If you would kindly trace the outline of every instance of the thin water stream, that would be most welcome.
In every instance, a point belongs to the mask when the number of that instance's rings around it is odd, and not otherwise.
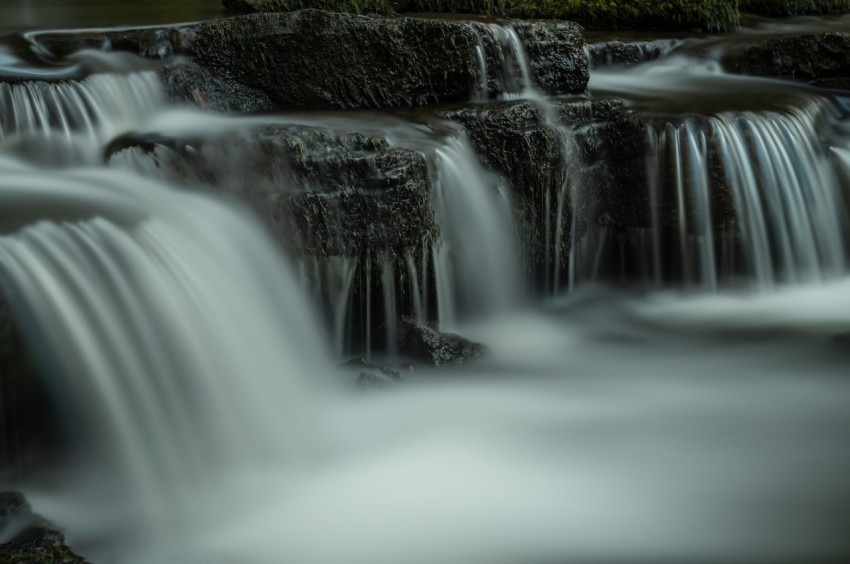
[[[224,115],[168,104],[153,71],[118,54],[97,54],[107,70],[67,82],[0,82],[0,286],[37,358],[69,445],[60,458],[21,477],[5,472],[0,483],[24,489],[37,510],[65,527],[71,547],[96,563],[475,563],[751,561],[840,561],[849,554],[850,500],[850,380],[846,379],[850,317],[845,189],[850,170],[847,97],[798,84],[728,75],[710,58],[676,51],[634,68],[599,67],[591,73],[590,98],[621,98],[640,120],[646,178],[634,179],[651,206],[648,225],[623,228],[649,276],[636,285],[612,287],[593,265],[618,257],[596,237],[614,231],[599,217],[587,232],[577,230],[578,199],[592,195],[574,128],[532,84],[521,40],[510,25],[474,23],[476,32],[501,46],[500,69],[488,68],[484,55],[471,105],[531,101],[560,141],[562,166],[545,201],[543,297],[523,286],[514,199],[508,181],[483,167],[465,130],[423,111]],[[359,164],[371,157],[361,146],[404,152],[423,168],[437,235],[399,256],[378,248],[360,256],[295,254],[240,198],[254,203],[313,189],[329,191],[326,162],[300,178],[284,158],[258,174],[249,137],[273,128],[312,156],[306,139],[341,141]],[[490,351],[476,363],[434,370],[420,363],[396,385],[374,390],[356,389],[348,371],[335,367],[351,350],[397,365],[402,359],[394,328],[402,311],[483,343]],[[27,74],[26,59],[11,55],[0,63]],[[174,149],[179,139],[190,139],[192,161]]]

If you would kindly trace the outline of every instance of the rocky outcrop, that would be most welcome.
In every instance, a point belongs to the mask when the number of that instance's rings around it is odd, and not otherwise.
[[[840,32],[829,32],[771,37],[748,44],[743,48],[730,51],[724,58],[724,66],[734,72],[758,76],[785,77],[808,81],[819,79],[850,76],[850,33]]]
[[[86,560],[72,552],[65,542],[64,535],[53,525],[33,512],[31,507],[22,494],[18,492],[0,492],[0,560],[5,564],[86,564]]]
[[[415,319],[403,316],[399,321],[398,328],[399,342],[399,349],[402,354],[424,361],[437,367],[468,362],[482,356],[486,350],[482,345],[475,343],[455,334],[442,333],[431,327],[418,323]]]
[[[391,15],[395,12],[390,2],[383,0],[256,0],[223,0],[223,5],[226,10],[239,13],[256,13],[291,12],[303,9],[315,9],[333,12],[360,14],[374,14]]]
[[[317,128],[267,127],[226,136],[201,139],[121,139],[110,148],[109,157],[113,162],[163,176],[185,184],[204,185],[232,193],[248,200],[258,212],[272,222],[283,240],[298,253],[359,257],[370,251],[400,254],[435,238],[438,230],[432,206],[428,170],[424,156],[412,150],[390,147],[385,139],[360,133],[343,133]]]
[[[409,18],[373,18],[308,10],[279,14],[255,14],[206,22],[200,25],[192,50],[196,61],[220,74],[267,93],[280,108],[385,108],[420,105],[468,99],[479,83],[480,62],[476,55],[477,35],[472,24],[462,21]],[[571,93],[584,91],[588,77],[582,39],[578,26],[564,22],[520,24],[517,31],[525,38],[533,76],[540,87],[550,93]]]

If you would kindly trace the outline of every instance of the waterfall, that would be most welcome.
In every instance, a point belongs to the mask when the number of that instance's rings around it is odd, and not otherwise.
[[[185,193],[126,172],[81,169],[53,175],[3,161],[0,165],[0,205],[11,215],[50,200],[75,211],[71,218],[36,222],[0,239],[0,278],[5,294],[50,376],[50,383],[70,413],[69,423],[83,436],[80,442],[106,477],[119,482],[122,503],[130,498],[144,514],[143,521],[165,530],[177,524],[217,474],[240,464],[281,463],[296,457],[304,422],[307,378],[324,367],[325,352],[313,313],[303,306],[302,291],[270,240],[245,212],[227,207],[204,195]],[[102,507],[104,517],[116,507]]]
[[[661,175],[651,174],[649,183],[650,199],[658,207],[660,198],[673,199],[676,208],[679,261],[683,280],[710,290],[716,289],[718,284],[717,263],[719,259],[714,239],[717,229],[712,218],[712,203],[725,195],[732,205],[747,277],[761,289],[768,290],[782,283],[794,284],[822,281],[844,274],[846,267],[847,216],[843,209],[840,182],[829,156],[828,148],[819,137],[820,123],[832,111],[829,101],[816,98],[807,104],[784,111],[721,113],[699,122],[690,119],[678,126],[668,123],[659,130],[650,125],[649,168],[662,171]],[[655,207],[653,236],[658,237],[661,230],[660,220]],[[662,261],[657,242],[654,261]],[[721,172],[712,176],[712,166]]]
[[[0,145],[5,153],[19,153],[42,164],[53,166],[84,162],[95,163],[101,156],[97,151],[102,144],[119,134],[141,126],[157,110],[164,105],[164,96],[158,76],[152,70],[129,74],[109,73],[95,74],[81,81],[46,82],[38,81],[16,84],[0,83]]]

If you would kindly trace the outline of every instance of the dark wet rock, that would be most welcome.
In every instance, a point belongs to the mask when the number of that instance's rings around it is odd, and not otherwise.
[[[473,24],[461,21],[414,18],[381,18],[305,10],[291,13],[253,14],[202,23],[192,47],[196,61],[220,74],[266,92],[281,108],[382,108],[419,105],[468,99],[478,85],[480,64],[476,53],[477,35]],[[588,74],[579,27],[566,22],[520,23],[516,28],[526,42],[533,77],[540,87],[549,93],[573,93],[585,90]]]
[[[551,95],[585,92],[589,75],[581,27],[571,22],[543,21],[541,22],[516,22],[513,26],[523,45],[528,59],[529,70],[535,86],[542,91]]]
[[[249,201],[259,213],[273,223],[282,240],[296,252],[314,255],[364,256],[368,251],[402,253],[407,249],[419,248],[436,237],[437,225],[432,207],[428,170],[424,156],[412,150],[390,147],[383,138],[357,133],[339,133],[328,130],[268,127],[223,137],[200,139],[119,140],[114,143],[108,156],[115,164],[122,162],[145,171],[151,171],[178,182],[222,189]]]
[[[475,35],[469,26],[460,22],[402,18],[374,18],[309,10],[283,14],[254,14],[206,22],[201,25],[194,53],[199,62],[267,93],[281,106],[299,108],[374,108],[418,105],[467,98],[476,82]]]
[[[443,333],[431,327],[419,323],[411,317],[402,316],[398,323],[399,349],[401,353],[429,363],[437,367],[468,362],[482,356],[486,350],[484,346],[454,334]]]
[[[256,0],[223,0],[224,8],[233,12],[244,13],[292,12],[304,9],[315,9],[333,12],[360,14],[377,14],[390,15],[395,13],[391,3],[383,0]]]
[[[265,92],[246,86],[240,82],[217,75],[186,58],[177,58],[164,65],[161,74],[166,94],[172,102],[192,104],[205,109],[222,112],[232,111],[250,113],[275,110],[276,106]]]
[[[815,15],[838,14],[850,12],[850,1],[846,0],[740,0],[740,9],[745,12],[776,17],[784,17],[798,15]]]
[[[646,62],[656,60],[671,50],[678,41],[676,40],[621,41],[615,40],[597,43],[588,44],[588,52],[591,68],[597,68],[612,65],[635,65]]]
[[[364,369],[366,370],[379,372],[388,378],[395,380],[400,380],[402,379],[399,371],[372,362],[362,358],[355,358],[347,361],[340,365],[341,367],[346,368]],[[364,372],[360,372],[362,377]]]
[[[0,562],[7,564],[85,564],[86,560],[72,552],[65,542],[64,535],[50,523],[32,512],[31,506],[20,492],[0,492],[0,555]]]
[[[850,33],[840,32],[832,32],[772,37],[752,43],[740,49],[730,51],[724,58],[724,66],[734,72],[759,76],[784,77],[809,81],[819,79],[850,76]]]

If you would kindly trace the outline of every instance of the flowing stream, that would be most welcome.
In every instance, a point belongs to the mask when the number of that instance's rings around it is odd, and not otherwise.
[[[644,189],[648,221],[616,230],[585,203],[593,194],[575,129],[532,81],[522,42],[512,25],[478,23],[480,78],[468,104],[531,102],[559,141],[560,167],[543,199],[541,296],[526,283],[511,186],[479,161],[469,134],[453,122],[416,113],[374,111],[240,116],[209,113],[169,103],[150,64],[115,53],[84,53],[52,70],[30,68],[8,51],[15,78],[0,83],[0,286],[32,351],[64,434],[62,456],[23,475],[2,468],[0,484],[24,490],[37,511],[65,527],[70,546],[96,564],[458,563],[757,561],[839,561],[850,553],[850,387],[846,333],[850,328],[847,191],[850,174],[850,96],[790,82],[729,75],[714,58],[723,40],[702,40],[713,48],[681,52],[678,39],[651,44],[652,60],[632,67],[611,66],[602,54],[591,74],[589,100],[620,97],[639,115],[647,155],[634,189]],[[361,256],[310,254],[281,236],[253,205],[333,186],[336,160],[322,160],[328,150],[366,164],[373,155],[422,168],[434,209],[435,236],[402,255],[377,250]],[[361,390],[339,363],[356,354],[395,366],[404,360],[394,329],[402,312],[487,345],[489,352],[476,363],[434,370],[420,364],[397,385]],[[309,175],[284,159],[261,170],[249,148],[298,147]],[[500,68],[488,68],[484,39],[498,45]],[[629,260],[641,263],[637,281],[626,272]]]

